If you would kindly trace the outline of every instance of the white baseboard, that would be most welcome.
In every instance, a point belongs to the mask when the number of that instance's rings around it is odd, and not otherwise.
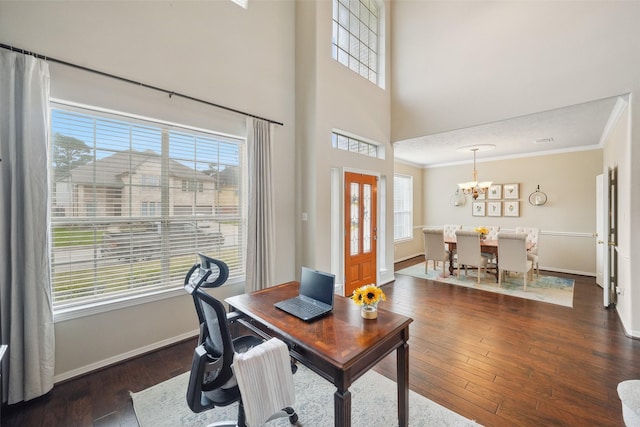
[[[54,376],[54,384],[74,378],[127,360],[164,347],[198,336],[199,332],[200,331],[197,330],[189,332],[139,348],[81,367],[73,370],[58,374]]]
[[[402,258],[397,259],[393,262],[395,263],[404,261],[415,258],[420,256],[424,257],[424,253],[422,252],[423,253],[419,253],[412,255],[406,256]]]
[[[574,270],[554,268],[546,267],[541,265],[540,270],[556,272],[579,275],[583,276],[594,277],[596,276],[595,272],[589,272]],[[399,262],[404,261],[415,258],[420,256],[424,257],[424,253],[418,253],[413,255],[404,257],[396,260],[393,262]]]
[[[627,327],[627,326],[620,315],[620,312],[615,307],[616,313],[617,315],[619,320],[622,325],[625,335],[633,339],[640,339],[640,331],[636,331],[630,330]],[[610,309],[616,306],[612,305],[609,309]]]
[[[557,272],[571,274],[579,275],[583,276],[594,277],[596,276],[595,272],[589,272],[565,269],[551,268],[540,265],[540,270],[548,271],[553,272]]]

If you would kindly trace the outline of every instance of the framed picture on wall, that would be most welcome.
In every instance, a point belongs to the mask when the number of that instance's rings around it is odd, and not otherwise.
[[[504,184],[503,188],[504,198],[505,199],[519,199],[519,184],[515,183],[517,184]]]
[[[472,215],[475,216],[485,216],[485,202],[473,202],[472,205]]]
[[[519,201],[505,201],[504,204],[504,216],[508,216],[517,217],[519,216]]]
[[[501,216],[502,214],[502,202],[496,201],[498,202],[493,201],[495,202],[487,202],[487,210],[488,216]]]
[[[489,187],[488,192],[488,199],[497,200],[498,200],[502,199],[502,185],[500,184],[494,184]]]

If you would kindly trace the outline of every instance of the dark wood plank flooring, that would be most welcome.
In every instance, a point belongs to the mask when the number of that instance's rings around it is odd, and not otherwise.
[[[388,298],[385,308],[412,317],[410,345],[410,387],[418,393],[486,426],[623,426],[621,404],[615,388],[620,381],[640,377],[640,341],[626,337],[616,311],[603,308],[602,290],[592,277],[548,273],[575,279],[574,307],[570,308],[399,275],[393,284],[384,288]],[[393,379],[395,366],[392,360],[386,359],[375,369]],[[396,271],[423,260],[415,259],[396,264]]]
[[[616,311],[602,308],[602,291],[591,277],[564,275],[576,279],[573,309],[429,281],[397,274],[395,282],[384,286],[387,299],[383,307],[414,318],[410,331],[410,385],[411,389],[485,426],[623,426],[621,406],[616,390],[619,381],[640,377],[640,341],[625,337]],[[48,395],[27,403],[2,409],[2,427],[138,426],[128,392],[142,390],[188,370],[195,343],[193,339],[57,385]],[[389,356],[374,369],[390,378],[395,379],[395,356]],[[422,260],[415,259],[396,264],[396,271]]]

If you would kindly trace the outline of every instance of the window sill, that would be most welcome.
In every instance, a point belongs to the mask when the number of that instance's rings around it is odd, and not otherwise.
[[[182,286],[176,288],[161,290],[143,295],[131,296],[124,296],[119,299],[115,299],[92,304],[90,303],[75,307],[71,307],[55,311],[53,315],[54,323],[61,322],[94,315],[153,302],[188,295]],[[232,284],[237,283],[244,280],[244,277],[233,280],[229,280],[222,287]]]

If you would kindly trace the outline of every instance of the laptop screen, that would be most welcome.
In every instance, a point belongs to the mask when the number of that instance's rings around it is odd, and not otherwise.
[[[300,294],[305,296],[322,302],[331,306],[333,306],[335,275],[318,271],[306,267],[302,267],[302,270],[300,286]]]

